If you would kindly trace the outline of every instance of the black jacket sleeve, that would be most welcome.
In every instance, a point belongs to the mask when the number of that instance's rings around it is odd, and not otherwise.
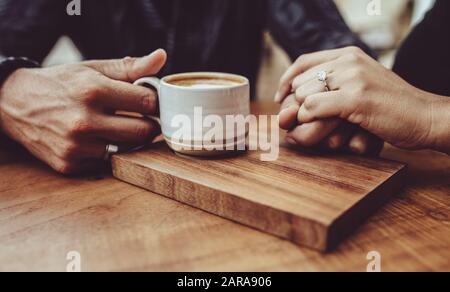
[[[450,75],[449,71],[450,67],[450,0],[437,0],[435,6],[426,16],[422,22],[418,25],[404,42],[399,51],[396,62],[394,67],[394,71],[413,85],[423,90],[437,94],[450,96]]]
[[[373,56],[375,55],[368,46],[361,41],[356,34],[351,31],[340,14],[337,7],[332,0],[269,0],[269,28],[276,41],[285,49],[293,60],[303,54],[317,51],[337,48],[354,45],[360,47],[365,51]]]
[[[45,58],[60,36],[64,33],[67,19],[66,6],[70,1],[54,0],[0,0],[0,55],[11,57],[26,57],[40,62]]]

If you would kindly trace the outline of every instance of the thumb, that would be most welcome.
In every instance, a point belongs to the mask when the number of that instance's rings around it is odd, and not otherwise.
[[[88,61],[83,64],[99,72],[112,79],[129,82],[133,82],[142,77],[153,75],[157,74],[165,64],[167,59],[167,53],[162,49],[158,49],[149,55],[144,57],[138,58],[127,57],[122,59],[98,61]]]

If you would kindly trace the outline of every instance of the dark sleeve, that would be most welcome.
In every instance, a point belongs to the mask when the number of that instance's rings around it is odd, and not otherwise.
[[[438,0],[433,8],[426,16],[422,22],[418,25],[404,42],[399,51],[394,68],[394,71],[411,84],[423,90],[437,94],[450,96],[450,0]]]
[[[68,1],[54,0],[0,0],[0,55],[11,57],[19,56],[29,58],[40,62],[45,58],[65,29],[65,22],[67,18],[66,9]]]
[[[352,32],[345,22],[333,1],[329,0],[269,0],[269,28],[277,42],[285,49],[293,60],[305,53],[354,45],[360,47],[372,56],[376,56],[369,47],[362,42],[356,34]]]

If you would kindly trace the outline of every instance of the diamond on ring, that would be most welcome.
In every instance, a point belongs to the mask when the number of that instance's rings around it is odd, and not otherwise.
[[[327,81],[327,76],[328,78],[327,74],[328,75],[326,71],[322,70],[324,71],[321,71],[317,73],[317,78],[318,76],[319,81],[323,82]]]

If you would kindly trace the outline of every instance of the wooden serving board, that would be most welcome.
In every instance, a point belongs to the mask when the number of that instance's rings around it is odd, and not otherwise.
[[[112,160],[114,176],[119,179],[186,204],[291,241],[298,244],[322,251],[328,251],[332,249],[379,207],[402,186],[406,169],[405,165],[390,161],[352,156],[327,156],[290,149],[286,146],[281,148],[279,160],[272,162],[260,162],[259,152],[248,152],[236,157],[214,160],[201,160],[175,155],[165,144],[160,143],[147,150],[114,156]]]

